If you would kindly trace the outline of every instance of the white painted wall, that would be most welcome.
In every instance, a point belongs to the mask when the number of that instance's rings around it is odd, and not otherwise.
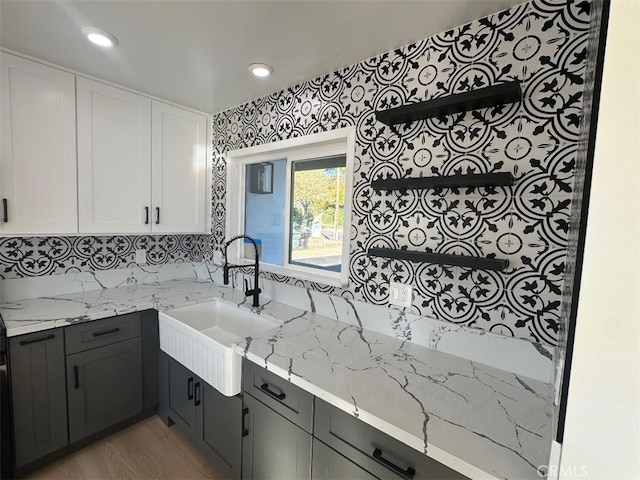
[[[565,436],[560,467],[560,478],[623,479],[640,479],[640,233],[640,97],[638,93],[640,86],[640,2],[636,0],[613,0],[609,25],[598,127],[592,193],[589,209],[583,273],[568,401]]]

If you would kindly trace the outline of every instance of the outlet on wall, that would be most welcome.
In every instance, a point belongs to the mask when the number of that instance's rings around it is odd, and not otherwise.
[[[214,264],[218,265],[223,263],[223,256],[221,251],[219,250],[214,250],[213,253],[213,260]]]
[[[137,249],[135,253],[135,260],[138,265],[142,265],[147,264],[147,250],[145,249]]]
[[[396,305],[404,307],[411,307],[412,303],[412,286],[407,284],[403,284],[398,282],[390,282],[389,297],[389,304]]]

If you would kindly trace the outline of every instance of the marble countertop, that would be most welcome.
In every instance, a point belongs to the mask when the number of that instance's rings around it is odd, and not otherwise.
[[[275,315],[285,322],[283,326],[239,343],[236,347],[246,358],[420,451],[472,478],[539,479],[537,468],[548,463],[551,440],[552,385],[484,365],[461,357],[441,352],[310,313],[301,314],[293,310],[286,319],[284,311]]]
[[[216,297],[229,298],[233,301],[241,302],[244,298],[240,292],[219,286],[207,280],[172,280],[150,284],[141,284],[47,297],[6,302],[0,304],[0,313],[7,329],[7,336],[9,337],[56,328],[78,323],[149,309],[164,310],[209,300]]]
[[[267,301],[258,311],[283,321],[282,326],[238,343],[234,348],[249,360],[267,369],[418,450],[472,478],[538,479],[537,467],[547,464],[551,442],[552,385],[453,355],[435,350],[275,302]],[[9,337],[147,309],[163,310],[223,297],[243,307],[249,307],[242,293],[207,281],[189,280],[173,280],[154,284],[130,286],[3,303],[0,309]]]

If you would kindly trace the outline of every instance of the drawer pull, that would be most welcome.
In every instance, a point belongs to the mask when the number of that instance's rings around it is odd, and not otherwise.
[[[194,401],[195,406],[199,406],[201,402],[200,395],[200,382],[196,382],[195,385],[195,403]]]
[[[5,198],[2,199],[3,209],[3,222],[6,223],[8,222],[8,200]]]
[[[20,345],[23,346],[27,345],[44,341],[50,340],[55,338],[55,334],[49,334],[48,336],[30,340],[26,340],[20,341]]]
[[[404,478],[409,479],[413,479],[415,475],[415,470],[411,467],[409,467],[405,470],[386,459],[382,456],[382,452],[380,449],[376,448],[373,452],[372,456],[387,468],[396,473]]]
[[[79,389],[80,385],[79,384],[79,370],[78,366],[74,366],[73,368],[74,372],[74,387],[75,389]]]
[[[145,206],[145,220],[144,225],[149,224],[149,207],[147,206]]]
[[[276,399],[280,401],[284,400],[286,398],[286,394],[285,393],[281,393],[279,394],[269,389],[269,387],[268,383],[263,383],[260,388],[268,394]]]
[[[193,381],[194,381],[193,377],[189,377],[187,383],[187,392],[188,400],[193,400],[194,396],[193,391]]]
[[[245,437],[249,435],[249,432],[247,428],[246,427],[245,420],[246,416],[249,412],[249,409],[245,407],[242,411],[242,437]]]
[[[120,331],[120,327],[116,327],[110,330],[99,332],[95,332],[92,334],[94,338],[95,337],[99,337],[105,335],[116,333]]]
[[[160,224],[160,207],[156,207],[156,219],[155,223],[156,225]]]

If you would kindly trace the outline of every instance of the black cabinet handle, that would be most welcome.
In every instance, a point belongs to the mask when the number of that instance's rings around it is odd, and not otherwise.
[[[120,331],[119,327],[115,327],[115,328],[106,331],[96,332],[92,333],[93,337],[98,337],[110,334],[116,333]]]
[[[200,395],[200,382],[196,382],[195,385],[195,403],[194,401],[195,406],[199,406],[201,402]]]
[[[194,397],[193,392],[193,377],[189,377],[187,383],[187,390],[188,400],[193,400]]]
[[[73,368],[74,372],[74,387],[75,389],[79,389],[80,385],[79,384],[79,370],[78,366],[74,366]]]
[[[5,198],[2,199],[3,209],[3,222],[6,223],[8,222],[8,200]]]
[[[249,413],[249,409],[245,407],[242,411],[242,437],[245,437],[249,435],[249,432],[245,424],[245,418],[248,413]]]
[[[48,336],[30,340],[26,340],[20,341],[20,345],[23,346],[48,340],[56,338],[54,334],[49,334]]]
[[[400,467],[386,459],[382,456],[382,452],[380,449],[376,448],[373,453],[372,456],[382,464],[390,470],[406,479],[413,479],[415,475],[415,470],[411,467],[407,467],[406,471]]]
[[[156,207],[156,220],[155,224],[157,225],[160,224],[160,207]]]
[[[276,399],[280,401],[284,400],[286,398],[286,394],[285,393],[281,393],[279,394],[269,389],[269,387],[268,383],[263,383],[260,388],[268,394]]]
[[[145,206],[145,224],[149,224],[149,207],[147,206]]]

